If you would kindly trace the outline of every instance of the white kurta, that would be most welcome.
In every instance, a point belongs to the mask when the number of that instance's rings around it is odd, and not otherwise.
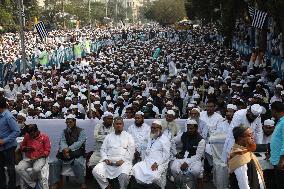
[[[135,148],[140,154],[143,161],[145,156],[145,151],[147,147],[148,142],[150,138],[150,135],[151,129],[149,125],[145,123],[143,123],[141,127],[137,127],[135,124],[131,125],[128,129],[128,133],[131,134],[134,140],[135,144]]]
[[[244,189],[250,189],[248,177],[247,173],[248,169],[247,164],[244,165],[236,169],[234,172],[236,176],[238,183],[239,188]],[[262,182],[260,174],[257,172],[259,184],[260,185],[260,189],[264,189],[264,183]]]
[[[100,163],[95,166],[94,171],[98,174],[110,179],[113,179],[117,177],[121,174],[123,173],[129,175],[132,167],[132,162],[135,150],[135,147],[133,138],[130,134],[125,131],[121,131],[123,132],[119,135],[114,134],[116,133],[112,133],[106,136],[101,148],[101,154],[102,158]],[[117,167],[118,166],[111,166],[102,161],[107,159],[111,161],[111,162],[115,163],[116,161],[123,160],[124,162],[121,166]]]
[[[171,171],[176,174],[186,174],[191,173],[197,177],[200,173],[202,170],[202,166],[201,159],[204,155],[205,147],[206,143],[204,139],[202,139],[197,146],[196,155],[189,157],[191,158],[184,157],[184,159],[175,159],[172,164],[171,167]],[[188,171],[183,172],[180,168],[181,166],[185,161],[189,166],[187,170]],[[189,153],[185,153],[186,156]]]
[[[170,151],[171,143],[169,139],[166,135],[162,135],[162,136],[155,140],[153,140],[149,141],[148,146],[146,152],[145,160],[138,163],[134,165],[133,170],[133,174],[137,180],[147,184],[150,184],[160,179],[162,174],[167,170],[169,160],[170,156]],[[154,171],[152,171],[151,166],[156,162],[158,165],[158,170]]]
[[[219,114],[215,112],[212,116],[208,116],[207,111],[202,111],[200,114],[200,120],[203,120],[206,124],[208,128],[209,134],[209,136],[216,131],[217,127],[218,124],[223,121],[224,118]]]
[[[225,142],[224,147],[222,154],[223,161],[226,162],[227,162],[227,158],[234,143],[235,142],[232,131],[234,127],[237,127],[241,125],[244,125],[251,128],[253,132],[254,136],[254,138],[257,144],[261,144],[263,139],[263,132],[262,128],[261,117],[257,117],[252,123],[249,123],[246,116],[247,112],[247,109],[243,109],[236,112],[235,112],[234,116],[230,125],[230,129]]]

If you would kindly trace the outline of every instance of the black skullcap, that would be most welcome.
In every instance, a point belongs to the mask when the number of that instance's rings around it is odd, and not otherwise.
[[[244,135],[244,132],[249,128],[243,125],[240,126],[236,127],[233,129],[233,135],[235,140],[236,140],[240,137]]]

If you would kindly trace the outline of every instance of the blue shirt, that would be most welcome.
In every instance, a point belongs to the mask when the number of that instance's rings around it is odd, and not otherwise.
[[[284,115],[279,121],[276,126],[271,138],[270,149],[271,147],[271,154],[270,161],[272,165],[278,165],[278,164],[280,160],[280,156],[284,155]]]
[[[20,132],[20,129],[18,125],[16,120],[10,111],[6,110],[4,112],[0,114],[0,140],[1,138],[4,142],[4,144],[2,145],[0,145],[0,151],[2,151],[10,148],[17,145],[16,139]]]

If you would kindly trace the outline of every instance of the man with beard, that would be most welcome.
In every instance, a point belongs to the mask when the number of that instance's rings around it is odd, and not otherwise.
[[[186,189],[187,187],[191,188],[195,188],[195,182],[197,178],[200,174],[202,170],[202,166],[201,159],[204,155],[205,146],[206,142],[198,132],[198,123],[194,120],[188,119],[186,123],[187,131],[174,138],[176,143],[182,142],[182,151],[176,154],[176,158],[173,162],[171,168],[172,173],[175,179],[176,186],[182,189]]]
[[[96,166],[99,162],[101,158],[100,150],[104,140],[106,136],[112,132],[114,132],[114,129],[112,125],[113,123],[113,114],[109,112],[105,112],[102,117],[103,121],[103,123],[100,123],[95,126],[94,134],[95,142],[95,148],[93,153],[89,161],[89,166],[92,167]]]
[[[132,166],[132,162],[135,150],[135,146],[134,141],[132,136],[125,131],[123,131],[124,123],[122,117],[116,117],[113,123],[114,131],[106,136],[101,147],[101,155],[102,157],[100,162],[94,168],[92,172],[93,175],[99,184],[101,188],[105,189],[105,188],[109,189],[111,186],[108,181],[108,179],[113,179],[118,178],[120,189],[126,189],[128,185],[130,177],[130,173]]]
[[[84,174],[85,168],[85,157],[84,159],[85,151],[86,135],[85,130],[77,126],[76,121],[75,115],[69,114],[66,118],[66,122],[67,128],[63,130],[60,139],[59,148],[57,156],[57,160],[56,160],[50,165],[51,171],[50,170],[52,189],[57,189],[62,188],[63,184],[62,176],[61,178],[62,165],[65,164],[70,165],[75,175],[77,183],[81,185],[81,189],[86,189]]]
[[[27,126],[25,123],[26,119],[26,115],[20,112],[17,116],[17,122],[20,128],[20,132],[21,131],[18,137],[24,137],[27,132],[28,127]]]
[[[135,148],[134,161],[137,162],[143,160],[144,160],[145,155],[145,151],[147,147],[148,141],[150,137],[150,127],[148,124],[144,123],[144,113],[140,111],[135,114],[135,123],[128,128],[128,133],[131,134],[134,140],[135,144]]]
[[[263,133],[262,128],[261,117],[260,116],[263,110],[262,106],[258,104],[254,104],[247,109],[242,109],[236,112],[235,113],[232,120],[230,127],[231,128],[228,134],[227,135],[222,154],[223,161],[227,163],[227,158],[234,143],[234,139],[232,130],[234,130],[232,129],[241,125],[248,125],[251,129],[254,135],[254,138],[257,144],[261,144],[263,139]]]
[[[208,128],[205,121],[204,121],[200,119],[200,112],[199,108],[192,108],[192,109],[189,114],[189,119],[194,120],[198,123],[198,130],[199,134],[203,137],[203,139],[207,140],[208,134]]]
[[[169,138],[170,139],[174,137],[179,133],[180,129],[179,125],[175,122],[175,112],[172,110],[168,110],[166,114],[165,118],[162,122],[162,127],[164,134],[168,136]]]
[[[267,119],[266,121],[265,119],[263,126],[262,125],[263,133],[263,139],[262,144],[269,144],[271,140],[272,135],[275,128],[275,122],[272,120],[271,119]]]
[[[156,120],[151,124],[151,130],[150,139],[148,143],[145,155],[145,159],[138,163],[133,166],[133,174],[138,184],[147,185],[155,184],[160,186],[163,189],[165,188],[166,182],[166,171],[168,167],[168,164],[170,156],[170,151],[171,143],[168,136],[164,135],[162,131],[162,125],[160,121]]]
[[[231,189],[261,189],[265,188],[265,184],[262,170],[257,158],[253,153],[256,149],[256,144],[254,139],[254,135],[252,129],[241,125],[233,129],[233,134],[235,142],[229,155],[228,164],[229,174],[229,178]]]

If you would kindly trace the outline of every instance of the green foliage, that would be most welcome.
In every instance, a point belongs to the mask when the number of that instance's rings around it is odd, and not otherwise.
[[[168,24],[173,24],[178,21],[186,17],[186,13],[184,0],[158,0],[153,3],[148,5],[148,7],[143,11],[144,15],[147,19],[154,20],[158,22],[163,25]]]

